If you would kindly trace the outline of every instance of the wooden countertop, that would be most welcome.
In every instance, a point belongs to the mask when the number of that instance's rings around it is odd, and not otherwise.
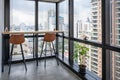
[[[35,34],[48,33],[63,33],[65,31],[61,31],[57,30],[53,31],[42,30],[40,31],[12,31],[8,32],[10,31],[6,32],[2,32],[2,34]]]

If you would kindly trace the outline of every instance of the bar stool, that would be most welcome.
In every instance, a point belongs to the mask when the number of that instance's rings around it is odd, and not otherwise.
[[[56,38],[56,34],[54,33],[45,33],[45,35],[43,41],[41,52],[40,56],[41,58],[42,54],[44,54],[46,58],[47,45],[47,43],[51,44],[48,46],[50,46],[51,56],[52,54],[52,49],[54,52],[55,56],[57,56],[57,53],[56,55],[55,50],[53,42]],[[46,67],[46,60],[45,58],[45,62],[44,66]],[[43,49],[45,45],[45,50],[43,50]],[[57,61],[58,66],[59,64],[57,59]],[[45,53],[42,52],[45,51]],[[52,46],[52,47],[51,48],[51,46]]]
[[[10,36],[10,40],[8,41],[12,44],[11,51],[11,52],[9,56],[9,72],[7,73],[10,73],[11,68],[12,56],[14,45],[18,45],[19,43],[21,50],[23,61],[23,62],[25,66],[26,71],[27,71],[27,67],[25,61],[23,50],[22,44],[25,40],[25,39],[23,34],[14,34]]]

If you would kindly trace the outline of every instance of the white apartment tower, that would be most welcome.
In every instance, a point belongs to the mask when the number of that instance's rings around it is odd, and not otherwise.
[[[100,36],[102,36],[101,31],[101,0],[91,0],[91,6],[92,4],[91,10],[92,8],[91,12],[91,16],[92,26],[92,33],[91,40],[97,42],[101,42],[102,38],[101,40],[102,37]],[[91,57],[90,55],[91,60],[90,65],[91,63],[91,69],[89,69],[100,77],[102,77],[102,67],[101,69],[102,65],[102,59],[101,55],[102,57],[102,52],[100,48],[93,46],[92,45],[90,51],[91,49]]]
[[[112,21],[111,32],[112,36],[111,43],[116,46],[120,46],[120,0],[111,0],[111,8],[112,6],[111,11],[112,15],[111,13],[112,17]],[[115,80],[120,80],[120,53],[114,52],[112,52],[112,79]]]

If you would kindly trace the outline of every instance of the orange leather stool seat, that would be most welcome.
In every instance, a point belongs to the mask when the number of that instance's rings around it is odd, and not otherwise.
[[[13,44],[22,44],[25,40],[24,35],[22,34],[13,34],[15,35],[11,35],[10,38],[9,42]]]
[[[25,66],[26,71],[27,71],[27,67],[25,61],[23,50],[22,43],[25,42],[25,39],[23,34],[12,34],[10,37],[9,41],[12,45],[11,50],[11,52],[9,56],[9,72],[7,73],[10,73],[11,68],[12,56],[14,45],[15,45],[19,44],[21,49],[22,59],[23,57],[23,62]]]

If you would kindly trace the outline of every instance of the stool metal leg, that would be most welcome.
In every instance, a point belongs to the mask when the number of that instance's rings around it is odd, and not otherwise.
[[[45,61],[44,66],[46,69],[46,55],[47,47],[47,43],[46,41],[45,48]]]
[[[9,54],[9,70],[8,74],[10,74],[11,67],[12,57],[13,50],[14,46],[14,44],[12,44],[10,56]]]
[[[40,57],[41,57],[43,53],[44,41],[43,42],[41,52]]]
[[[22,44],[20,44],[22,54],[23,62],[25,66],[26,72],[27,70],[27,68],[25,60],[23,51]]]
[[[56,57],[58,57],[57,52],[56,54],[53,42],[51,42],[52,44],[54,53]],[[59,65],[58,59],[56,59],[57,65]]]

